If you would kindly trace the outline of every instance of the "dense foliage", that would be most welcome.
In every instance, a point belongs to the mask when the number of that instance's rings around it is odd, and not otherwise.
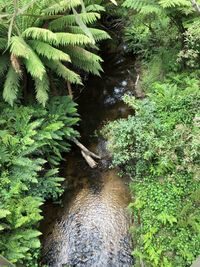
[[[20,263],[24,266],[36,266],[38,251],[40,244],[38,237],[41,233],[35,227],[42,218],[40,207],[46,198],[53,195],[54,199],[62,193],[62,189],[59,184],[64,179],[59,176],[58,167],[62,157],[60,152],[69,151],[69,140],[78,134],[72,127],[77,124],[78,120],[76,111],[76,107],[69,97],[58,97],[51,100],[46,109],[39,106],[18,107],[14,105],[13,110],[8,106],[1,103],[0,120],[1,127],[0,134],[0,166],[1,170],[0,177],[0,233],[1,237],[0,242],[0,250],[3,255],[15,263]]]
[[[159,267],[188,267],[200,253],[200,188],[199,184],[200,142],[200,87],[199,83],[200,45],[200,12],[199,1],[179,0],[121,0],[122,5],[116,10],[109,4],[110,13],[118,18],[117,25],[126,24],[124,32],[124,41],[129,51],[141,59],[141,69],[139,85],[146,91],[146,99],[138,100],[126,95],[123,100],[134,109],[135,115],[109,124],[103,130],[109,141],[109,149],[113,156],[113,165],[121,167],[122,173],[128,174],[133,181],[130,185],[133,199],[129,206],[134,218],[134,223],[131,229],[133,235],[136,266]],[[0,85],[1,89],[0,102],[1,106],[0,115],[0,253],[18,266],[38,266],[38,258],[40,251],[38,224],[41,219],[41,206],[47,198],[57,198],[63,191],[61,184],[63,180],[59,173],[59,164],[62,159],[62,152],[69,152],[70,140],[80,134],[73,128],[79,120],[76,110],[76,105],[70,97],[64,96],[71,88],[71,84],[82,84],[81,73],[90,73],[99,75],[102,69],[100,64],[102,60],[96,53],[99,41],[109,38],[108,34],[99,28],[100,13],[105,11],[101,0],[70,0],[66,1],[44,0],[0,0]]]
[[[0,6],[0,82],[1,92],[0,99],[1,103],[0,118],[0,199],[0,253],[18,266],[38,266],[40,247],[38,226],[41,219],[41,206],[47,198],[57,198],[63,191],[61,184],[64,178],[60,177],[59,166],[62,157],[61,153],[70,151],[69,140],[80,135],[73,129],[79,120],[76,111],[76,106],[70,97],[62,96],[69,92],[72,98],[71,84],[82,84],[81,74],[88,73],[99,75],[102,70],[100,63],[102,59],[94,52],[98,50],[97,43],[110,37],[106,32],[98,28],[97,22],[100,18],[100,13],[105,9],[100,5],[101,1],[79,0],[60,1],[48,0],[13,0],[6,1],[2,0]],[[35,98],[43,106],[35,104]]]
[[[200,102],[199,77],[177,75],[167,79],[164,83],[156,83],[152,85],[152,90],[147,99],[141,100],[136,100],[132,97],[126,96],[125,101],[135,110],[135,116],[131,116],[127,119],[123,119],[109,124],[105,130],[110,141],[109,148],[113,155],[113,164],[121,166],[125,173],[132,177],[131,189],[133,193],[133,201],[130,205],[135,221],[132,231],[135,244],[134,254],[138,260],[142,260],[146,263],[145,266],[190,266],[192,262],[200,253],[200,211],[199,207],[200,201],[199,167],[200,157],[200,118],[199,110]]]
[[[12,105],[19,95],[27,93],[27,79],[33,80],[37,99],[44,106],[48,98],[48,91],[53,88],[54,81],[54,77],[59,77],[60,80],[66,81],[77,84],[81,84],[81,78],[74,68],[75,67],[94,74],[98,74],[102,70],[100,64],[102,58],[87,50],[95,47],[95,42],[109,37],[105,31],[94,28],[88,28],[86,25],[96,22],[100,17],[99,11],[102,11],[102,7],[98,5],[91,5],[90,1],[85,1],[85,7],[81,0],[61,1],[57,2],[49,0],[37,1],[18,0],[15,5],[12,0],[0,2],[0,11],[3,15],[0,24],[0,75],[3,79],[4,83],[3,88],[3,98]],[[80,9],[80,14],[74,9]]]
[[[199,109],[200,105],[199,62],[199,27],[200,17],[195,8],[199,2],[195,0],[196,6],[192,5],[192,1],[175,1],[167,0],[163,1],[127,0],[122,5],[128,9],[129,17],[125,30],[125,41],[129,52],[139,56],[141,62],[139,87],[145,91],[146,95],[145,99],[138,100],[131,96],[125,96],[124,100],[134,111],[134,116],[112,122],[104,127],[103,132],[109,142],[108,147],[113,157],[113,166],[119,166],[122,174],[128,174],[132,181],[130,185],[132,196],[132,201],[129,206],[134,221],[131,231],[133,236],[134,248],[133,254],[136,260],[135,266],[184,267],[190,266],[200,253],[200,186],[199,181],[200,165],[200,116]]]

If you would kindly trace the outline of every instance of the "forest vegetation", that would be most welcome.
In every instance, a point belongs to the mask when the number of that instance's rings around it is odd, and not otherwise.
[[[80,118],[73,97],[73,90],[80,86],[89,73],[93,75],[101,75],[102,68],[99,53],[101,41],[108,40],[110,36],[100,22],[105,14],[114,19],[118,19],[122,25],[120,42],[126,46],[126,53],[136,58],[139,63],[137,87],[144,92],[145,97],[140,99],[126,94],[123,99],[133,111],[134,115],[108,123],[101,132],[108,140],[108,148],[112,156],[112,166],[121,168],[120,175],[128,175],[131,181],[130,188],[132,200],[128,207],[134,222],[130,230],[133,238],[133,253],[136,267],[189,267],[200,253],[200,105],[200,1],[188,0],[122,0],[116,1],[88,0],[39,0],[0,0],[0,84],[1,88],[0,99],[0,219],[0,254],[17,266],[39,266],[41,250],[39,224],[42,219],[41,206],[48,199],[58,199],[63,192],[61,175],[59,169],[64,153],[69,152],[73,139],[81,137],[77,129]]]

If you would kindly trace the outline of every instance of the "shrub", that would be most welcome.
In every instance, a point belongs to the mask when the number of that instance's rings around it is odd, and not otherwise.
[[[194,74],[187,77],[188,74],[173,75],[161,83],[153,83],[151,92],[145,100],[137,100],[127,95],[124,99],[135,111],[135,116],[113,122],[106,126],[103,133],[110,139],[109,148],[113,155],[113,164],[121,167],[124,172],[130,175],[133,181],[130,186],[132,192],[133,200],[129,207],[133,213],[134,223],[132,230],[135,249],[133,253],[137,261],[136,266],[140,266],[139,262],[145,262],[145,266],[182,267],[190,266],[192,262],[200,253],[200,191],[199,176],[200,170],[199,166],[200,160],[200,115],[199,111],[200,101],[200,93],[198,76]]]
[[[38,237],[41,233],[37,230],[38,222],[42,219],[41,212],[41,206],[46,198],[52,197],[56,198],[64,191],[61,187],[61,183],[64,179],[59,176],[58,165],[62,159],[61,152],[69,151],[69,140],[79,135],[72,127],[77,124],[79,119],[76,112],[76,106],[69,97],[56,97],[51,100],[45,109],[40,106],[14,106],[13,108],[1,102],[0,121],[1,128],[0,133],[0,191],[0,233],[1,237],[0,242],[0,253],[12,262],[18,265],[29,266],[37,266],[37,260],[40,244]]]

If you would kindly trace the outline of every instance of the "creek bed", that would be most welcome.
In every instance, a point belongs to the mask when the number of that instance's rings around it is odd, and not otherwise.
[[[125,93],[134,94],[134,83],[136,75],[134,69],[134,59],[126,57],[121,53],[116,54],[107,54],[103,56],[104,60],[103,68],[104,72],[101,77],[90,77],[87,82],[84,89],[77,100],[79,104],[79,113],[81,117],[80,130],[83,144],[93,151],[101,155],[102,159],[99,163],[99,167],[95,169],[91,169],[82,158],[78,149],[74,148],[62,166],[63,172],[66,178],[66,190],[61,200],[61,204],[46,203],[43,210],[44,219],[41,224],[42,238],[42,263],[52,267],[60,267],[66,263],[70,266],[89,267],[130,267],[133,263],[133,259],[131,255],[131,242],[129,234],[130,219],[127,210],[127,206],[130,201],[130,197],[127,186],[128,182],[127,178],[120,178],[117,174],[118,170],[108,168],[110,162],[107,156],[106,145],[106,141],[99,136],[95,135],[95,131],[99,130],[106,122],[120,118],[127,117],[130,113],[130,109],[122,102],[122,97]]]

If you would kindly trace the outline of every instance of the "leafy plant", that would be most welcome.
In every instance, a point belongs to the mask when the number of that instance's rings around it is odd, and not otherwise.
[[[153,83],[146,99],[138,100],[129,96],[124,97],[125,102],[134,109],[136,115],[107,124],[103,131],[109,141],[109,149],[113,156],[113,165],[120,166],[122,171],[130,176],[133,181],[130,185],[133,196],[133,200],[129,207],[133,214],[134,222],[132,229],[135,249],[133,253],[136,258],[136,266],[140,266],[141,259],[147,266],[172,267],[178,266],[183,267],[190,266],[193,261],[200,253],[200,214],[199,210],[200,197],[198,193],[200,189],[199,182],[200,142],[199,113],[200,95],[198,74],[183,74],[175,75],[174,73],[162,82]]]
[[[40,246],[39,235],[42,235],[37,229],[38,223],[42,219],[41,212],[41,206],[44,202],[44,200],[50,197],[57,198],[63,191],[60,183],[65,179],[59,175],[58,165],[62,159],[61,152],[69,151],[69,140],[79,135],[72,127],[77,124],[79,119],[76,112],[76,106],[69,97],[58,97],[51,99],[45,110],[40,106],[23,106],[19,107],[14,104],[13,108],[5,104],[1,103],[0,120],[1,127],[0,134],[0,166],[1,170],[0,175],[0,230],[1,234],[0,245],[0,253],[18,266],[21,264],[24,266],[38,266],[37,260]]]
[[[12,105],[20,93],[27,94],[27,75],[33,79],[37,99],[41,104],[45,105],[47,101],[49,92],[52,87],[53,80],[52,75],[54,74],[62,80],[77,84],[81,84],[81,79],[75,68],[83,69],[84,71],[93,73],[98,75],[101,70],[100,62],[102,61],[100,57],[89,51],[85,48],[94,48],[94,43],[109,37],[105,31],[94,28],[89,28],[85,26],[97,21],[100,17],[99,11],[101,11],[98,5],[87,4],[86,8],[81,0],[59,1],[59,2],[43,0],[44,1],[32,1],[29,3],[25,0],[14,1],[2,1],[0,8],[1,15],[0,30],[0,76],[4,77],[3,96],[4,100]],[[80,13],[76,12],[79,8]]]
[[[187,30],[184,35],[185,44],[184,48],[180,51],[178,59],[179,62],[184,62],[188,67],[193,68],[198,68],[200,63],[200,34],[199,30],[200,22],[197,20],[189,24]]]

